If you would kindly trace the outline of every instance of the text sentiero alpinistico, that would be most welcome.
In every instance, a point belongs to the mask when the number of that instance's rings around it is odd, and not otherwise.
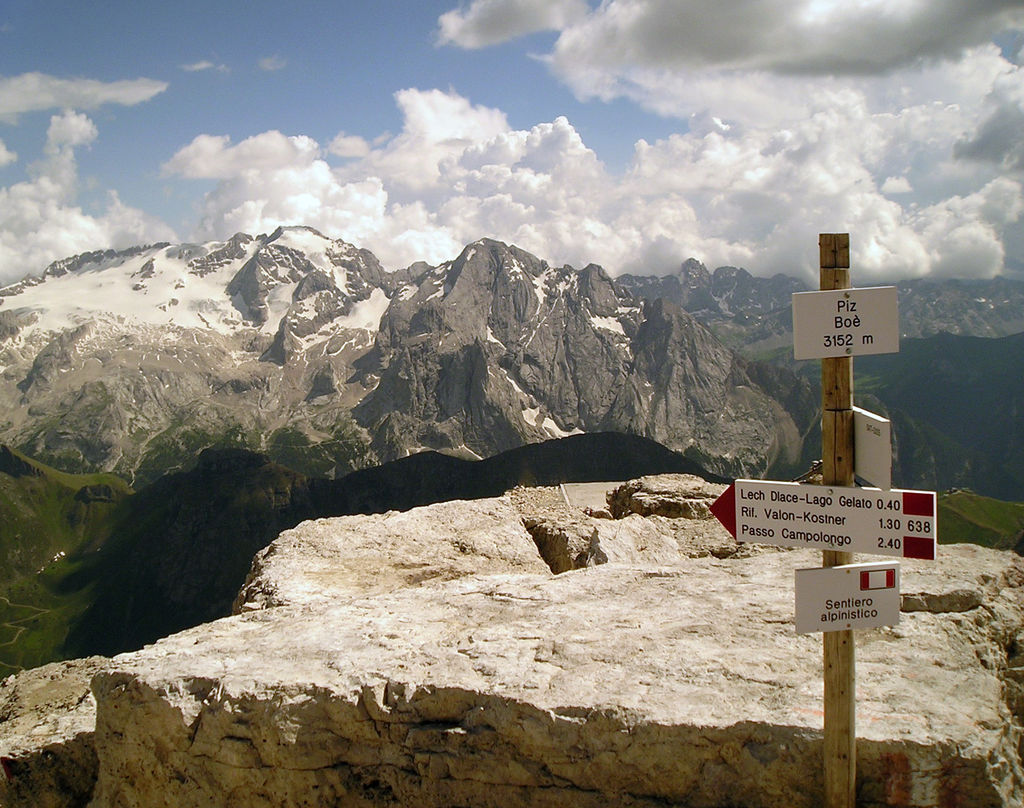
[[[877,609],[873,608],[873,598],[848,598],[838,601],[826,599],[824,605],[826,611],[822,613],[820,618],[822,623],[841,622],[847,622],[860,619],[869,619],[878,617]]]

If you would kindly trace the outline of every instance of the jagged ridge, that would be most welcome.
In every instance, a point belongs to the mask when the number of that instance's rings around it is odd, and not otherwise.
[[[47,271],[39,283],[8,291],[0,310],[0,400],[9,414],[0,437],[57,466],[73,470],[113,469],[143,484],[195,457],[206,445],[245,446],[297,463],[304,472],[333,476],[427,448],[483,457],[524,444],[580,432],[623,431],[657,440],[725,474],[756,474],[777,462],[797,466],[810,412],[791,409],[748,373],[745,364],[688,314],[668,303],[643,304],[617,286],[600,267],[554,267],[518,248],[485,239],[468,246],[455,261],[386,273],[371,253],[305,228],[282,228],[267,236],[237,235],[225,243],[152,247],[79,256]]]

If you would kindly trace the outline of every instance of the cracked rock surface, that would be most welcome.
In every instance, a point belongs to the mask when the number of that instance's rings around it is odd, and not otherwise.
[[[96,705],[94,744],[98,763],[92,808],[131,806],[748,806],[808,808],[821,804],[822,705],[821,638],[794,633],[793,570],[820,564],[820,553],[745,546],[740,554],[723,552],[731,538],[711,520],[632,515],[620,520],[595,519],[521,490],[496,499],[447,503],[401,513],[308,522],[286,533],[257,558],[233,616],[176,635],[103,664],[91,682]],[[1024,649],[1024,563],[1014,554],[960,544],[941,548],[939,562],[904,561],[902,576],[906,611],[897,627],[857,632],[858,806],[1019,806],[1024,778],[1020,761]],[[556,524],[561,518],[608,558],[556,575],[542,558],[527,524]]]
[[[95,722],[95,701],[89,688],[90,679],[110,660],[103,657],[89,658],[53,663],[4,679],[0,684],[0,760],[3,770],[0,786],[0,805],[24,805],[36,808],[76,808],[89,802],[96,779],[97,761],[93,737]]]

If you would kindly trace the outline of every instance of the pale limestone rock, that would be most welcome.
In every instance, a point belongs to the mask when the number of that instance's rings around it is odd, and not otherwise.
[[[820,564],[820,554],[806,551],[763,552],[721,559],[682,537],[693,521],[632,516],[614,523],[593,521],[594,530],[620,525],[618,543],[599,535],[612,563],[555,576],[486,551],[478,573],[425,575],[418,581],[400,581],[393,515],[302,524],[269,549],[249,585],[253,591],[273,591],[274,608],[260,609],[171,637],[139,653],[124,656],[96,679],[100,773],[95,808],[125,804],[155,793],[168,805],[246,804],[465,806],[731,805],[817,807],[821,786],[821,640],[796,634],[792,626],[793,569]],[[904,568],[905,591],[939,606],[947,588],[977,588],[984,602],[963,613],[908,613],[897,628],[858,632],[860,804],[938,806],[960,798],[965,805],[1012,805],[1021,798],[1020,722],[1004,701],[1008,649],[1021,629],[1021,561],[1012,555],[971,547],[944,548],[940,565],[909,561]],[[438,569],[452,570],[450,520],[519,537],[512,558],[528,547],[515,511],[502,499],[420,509],[403,516],[402,530],[416,530],[413,557],[433,546]],[[385,586],[352,576],[343,548],[359,548],[365,571],[380,570]],[[337,563],[339,575],[321,574]]]
[[[710,506],[726,487],[692,475],[667,474],[645,477],[618,484],[575,484],[567,486],[574,502],[581,489],[587,489],[578,497],[592,502],[581,509],[564,509],[536,518],[524,517],[524,522],[552,570],[558,572],[609,562],[642,565],[678,563],[682,558],[744,556],[766,552],[778,552],[780,548],[751,544],[739,544],[711,517]],[[608,503],[609,511],[594,510],[592,506],[598,495]],[[595,518],[584,518],[579,510]]]
[[[631,513],[647,516],[655,515],[673,518],[713,519],[709,507],[727,486],[709,482],[697,476],[684,474],[666,474],[644,477],[626,482],[607,494],[608,508],[613,518],[621,518]]]
[[[792,570],[815,563],[814,554],[801,551],[738,559],[698,558],[681,565],[639,569],[611,564],[558,576],[518,573],[429,581],[364,598],[326,590],[317,604],[302,589],[301,602],[218,621],[121,657],[95,679],[100,776],[94,806],[144,804],[199,806],[222,804],[226,794],[246,805],[279,805],[303,795],[309,805],[389,805],[686,805],[815,806],[820,802],[821,639],[793,633]],[[971,568],[993,576],[985,608],[956,614],[913,613],[894,629],[858,632],[861,804],[941,805],[955,791],[970,805],[1011,805],[1020,798],[1019,723],[1003,702],[1000,668],[978,663],[979,655],[997,660],[1003,640],[991,617],[1000,611],[1020,628],[1020,590],[995,584],[1008,578],[1007,555],[970,549]],[[917,563],[904,572],[912,583]]]
[[[447,580],[475,573],[512,572],[549,572],[508,496],[469,503],[455,500],[405,512],[390,512],[373,517],[353,516],[307,522],[286,532],[256,556],[249,577],[234,605],[234,613],[270,606],[318,600],[325,591],[368,596],[420,583],[433,578]],[[287,588],[286,601],[280,593],[282,586]]]
[[[150,647],[115,658],[93,680],[99,774],[91,808],[142,806],[582,806],[728,806],[816,808],[821,800],[821,639],[793,631],[793,569],[820,565],[820,552],[758,549],[717,557],[729,540],[714,521],[656,517],[590,521],[609,563],[553,576],[523,525],[522,499],[504,497],[391,514],[309,522],[283,535],[255,563],[241,614],[172,636]],[[972,546],[941,547],[939,562],[904,561],[903,594],[930,609],[905,613],[898,627],[857,632],[859,806],[1019,806],[1024,782],[1020,758],[1024,671],[1024,565],[1018,556]],[[581,531],[589,521],[578,513],[566,516]],[[976,592],[980,604],[969,604],[957,591]]]
[[[95,723],[95,702],[89,689],[90,680],[109,660],[101,656],[50,664],[0,680],[0,753],[4,770],[0,778],[0,806],[24,805],[36,808],[69,808],[86,805],[91,797],[97,771],[97,760],[92,736]]]

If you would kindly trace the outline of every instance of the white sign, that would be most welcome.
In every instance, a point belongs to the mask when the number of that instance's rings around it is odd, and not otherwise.
[[[891,421],[855,406],[853,410],[854,436],[854,470],[856,476],[882,489],[891,489],[892,450],[891,437]]]
[[[934,560],[936,556],[936,500],[934,492],[833,486],[741,479],[729,487],[711,507],[712,512],[740,542],[764,543],[773,545]]]
[[[898,292],[895,286],[793,293],[792,300],[794,346],[794,359],[816,359],[858,355],[893,353],[899,351]]]
[[[798,569],[795,573],[796,605],[796,633],[824,632],[837,630],[873,628],[898,624],[900,615],[900,578],[898,562],[878,562],[818,568]]]

